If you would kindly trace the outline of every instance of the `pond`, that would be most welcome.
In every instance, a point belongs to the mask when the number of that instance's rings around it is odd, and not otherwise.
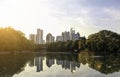
[[[20,53],[16,54],[0,54],[0,77],[120,77],[120,57],[118,56],[98,56],[88,55],[81,53],[83,54],[79,54],[63,53]]]

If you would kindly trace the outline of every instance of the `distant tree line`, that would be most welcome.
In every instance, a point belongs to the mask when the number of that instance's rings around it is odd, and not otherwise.
[[[99,53],[103,54],[107,54],[112,53],[120,54],[120,34],[118,34],[114,32],[106,30],[103,30],[99,32],[94,34],[89,35],[87,39],[85,38],[80,38],[79,40],[73,41],[61,42],[57,42],[51,43],[47,45],[47,50],[50,51],[68,51],[66,52],[70,51],[75,52],[73,51],[80,52],[82,50],[83,50],[87,49],[96,53],[97,54],[101,54]]]
[[[34,44],[25,37],[24,33],[23,33],[20,31],[14,29],[10,27],[5,27],[7,28],[0,28],[0,51],[19,51],[30,50],[34,49]]]
[[[87,39],[84,37],[79,40],[74,40],[76,41],[69,40],[66,42],[58,41],[60,42],[55,42],[45,45],[47,46],[47,50],[50,51],[54,51],[57,52],[55,51],[60,52],[67,52],[65,51],[74,52],[72,51],[77,52],[78,52],[79,48],[80,50],[79,46],[79,42],[82,41],[83,42]],[[82,47],[81,48],[82,50]]]

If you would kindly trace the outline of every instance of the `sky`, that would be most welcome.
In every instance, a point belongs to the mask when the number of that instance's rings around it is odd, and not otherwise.
[[[54,36],[61,35],[61,33],[65,31],[69,31],[72,26],[76,31],[77,32],[79,32],[81,36],[86,36],[86,37],[91,34],[98,32],[101,30],[110,30],[116,32],[120,34],[120,0],[0,0],[0,27],[5,27],[10,26],[18,30],[20,30],[27,35],[25,36],[28,37],[30,33],[31,34],[36,34],[37,27],[38,28],[43,29],[44,36],[44,40],[46,35],[46,34],[50,33]]]

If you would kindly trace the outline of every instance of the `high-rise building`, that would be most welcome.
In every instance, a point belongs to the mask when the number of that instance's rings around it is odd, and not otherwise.
[[[79,40],[80,38],[80,34],[78,33],[74,34],[72,34],[72,40]]]
[[[54,35],[53,37],[51,33],[48,33],[46,37],[46,43],[50,43],[54,42]]]
[[[75,31],[72,27],[70,30],[70,40],[73,40],[73,36],[75,33]]]
[[[56,42],[61,41],[63,41],[63,36],[57,36],[56,38]]]
[[[39,29],[37,29],[37,32],[36,39],[37,37],[36,42],[38,44],[43,44],[43,30]]]
[[[70,33],[71,32],[64,31],[66,32],[62,32],[63,40],[64,41],[66,41],[70,40],[70,35],[69,37]]]
[[[29,37],[30,40],[35,44],[36,44],[36,35],[34,34],[30,34]]]
[[[79,40],[80,36],[80,34],[79,33],[75,33],[75,31],[72,27],[70,30],[70,40]]]

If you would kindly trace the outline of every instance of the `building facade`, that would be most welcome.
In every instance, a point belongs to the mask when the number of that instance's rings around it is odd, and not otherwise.
[[[70,30],[70,34],[69,37],[70,35],[70,40],[73,40],[73,36],[75,33],[75,31],[72,27]]]
[[[75,40],[79,40],[80,38],[80,34],[78,33],[74,34],[72,34],[72,40],[74,41]]]
[[[35,44],[36,44],[36,35],[34,34],[30,34],[29,37],[30,40]]]
[[[70,35],[69,37],[70,33],[71,32],[64,31],[66,32],[62,32],[63,41],[67,41],[70,40]]]
[[[61,41],[63,41],[63,36],[57,36],[56,38],[56,42]]]
[[[54,42],[54,35],[53,37],[51,33],[48,33],[46,37],[46,43],[50,43]]]
[[[39,29],[37,29],[36,42],[38,44],[43,44],[43,30]]]

